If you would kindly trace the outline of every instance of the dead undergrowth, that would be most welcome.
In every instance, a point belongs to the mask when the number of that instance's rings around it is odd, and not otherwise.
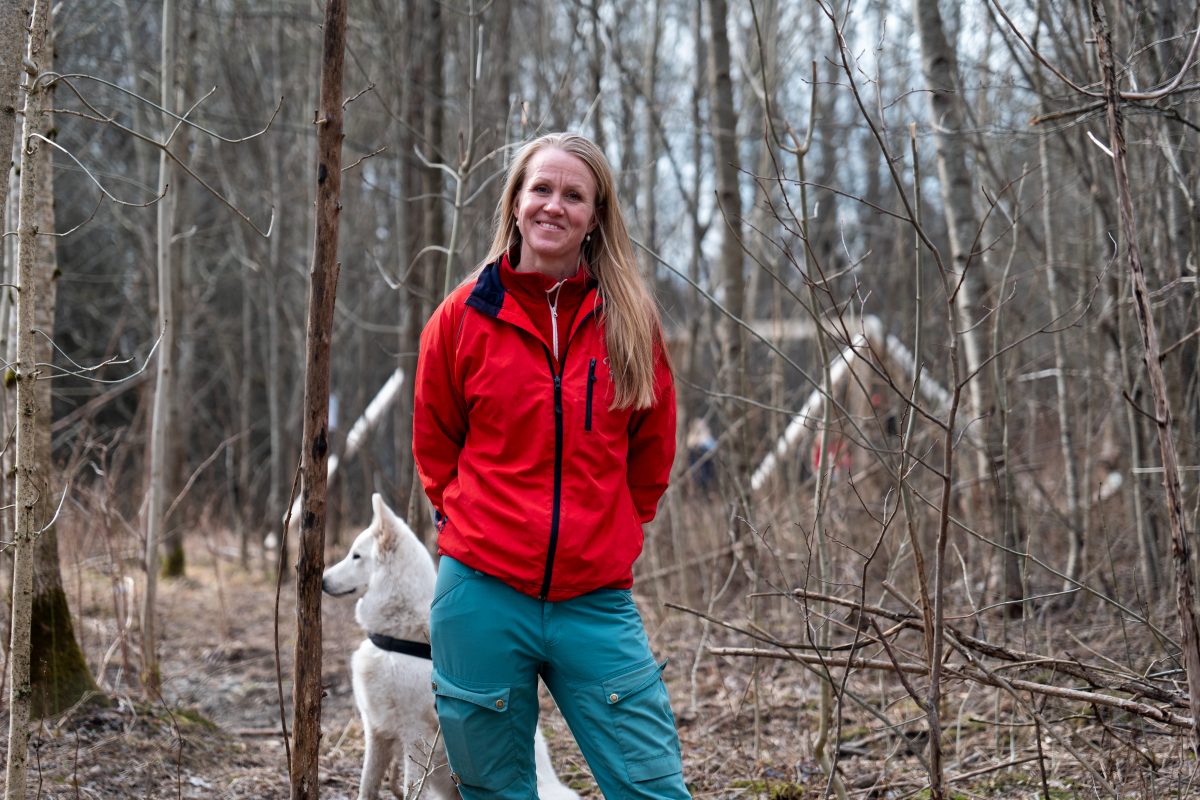
[[[114,702],[106,707],[84,706],[38,725],[31,744],[30,798],[286,798],[287,758],[281,734],[273,624],[274,586],[260,571],[239,568],[222,534],[191,541],[188,578],[161,584],[163,697],[148,701],[138,692],[136,610],[141,579],[132,553],[114,551],[64,564],[65,578],[86,655]],[[686,778],[697,798],[816,798],[829,788],[815,751],[818,693],[817,666],[791,659],[806,651],[805,603],[773,593],[785,580],[782,568],[753,580],[717,546],[688,558],[673,556],[664,541],[642,564],[638,592],[655,649],[672,660],[667,672],[684,748]],[[1118,709],[988,686],[952,676],[945,684],[942,716],[949,786],[959,797],[1195,797],[1195,761],[1178,731]],[[927,797],[925,716],[893,669],[858,666],[850,671],[831,666],[842,699],[836,720],[837,769],[851,798]],[[1172,663],[1152,654],[1170,647],[1116,611],[1080,602],[1070,606],[1041,605],[1021,625],[987,612],[954,623],[978,636],[1080,664],[1158,664],[1155,680],[1172,684]],[[322,797],[355,798],[363,738],[352,699],[347,660],[362,637],[353,620],[353,602],[325,599]],[[853,655],[876,662],[905,661],[920,649],[920,632],[913,628],[889,634],[891,653],[878,641],[863,609],[842,607],[830,613],[836,642],[859,641]],[[561,777],[587,797],[600,797],[564,724],[547,699],[544,723]],[[290,700],[292,591],[284,585],[280,610],[280,654],[285,699]],[[1079,680],[1045,665],[1035,675],[1043,682],[1078,687]],[[1001,667],[1011,678],[1030,664]],[[696,609],[696,614],[669,608],[668,602]],[[1146,603],[1141,611],[1171,615]],[[838,595],[858,599],[852,585]]]

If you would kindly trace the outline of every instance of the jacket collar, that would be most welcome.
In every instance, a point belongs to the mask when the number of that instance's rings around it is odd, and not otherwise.
[[[486,265],[482,270],[465,302],[465,305],[492,317],[515,325],[541,338],[536,328],[516,302],[506,302],[507,292],[500,278],[501,269],[499,259]],[[600,310],[602,303],[597,288],[593,285],[585,296],[569,335],[573,335],[585,319]]]
[[[506,292],[500,279],[500,269],[499,262],[495,261],[485,266],[477,279],[474,287],[465,301],[466,305],[492,317],[499,317],[503,305]]]

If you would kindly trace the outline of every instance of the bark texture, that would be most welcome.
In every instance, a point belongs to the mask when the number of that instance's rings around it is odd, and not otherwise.
[[[292,800],[318,797],[318,752],[320,737],[321,687],[321,583],[325,527],[328,454],[328,425],[331,335],[339,266],[337,255],[340,209],[343,126],[342,92],[347,14],[346,0],[328,0],[325,9],[318,130],[316,228],[309,288],[304,401],[303,453],[301,457],[302,505],[297,566],[297,622],[293,697],[295,745],[290,770]]]
[[[27,518],[18,521],[18,534],[32,536],[32,585],[30,634],[30,712],[34,718],[57,714],[98,690],[78,646],[62,581],[54,517],[63,489],[52,481],[53,465],[51,442],[51,384],[41,365],[54,361],[51,339],[54,330],[58,273],[55,239],[50,235],[55,229],[51,147],[36,137],[54,138],[52,86],[46,86],[46,74],[53,70],[53,46],[48,21],[44,40],[30,58],[39,79],[28,95],[21,189],[21,212],[26,238],[21,241],[18,322],[18,484],[18,507]]]
[[[38,185],[38,171],[45,169],[45,145],[30,138],[37,134],[43,100],[36,67],[30,67],[26,99],[24,131],[22,141],[23,161],[20,185],[22,199],[18,224],[18,260],[17,361],[15,368],[17,393],[16,518],[12,596],[12,619],[9,655],[10,667],[9,730],[5,800],[23,800],[25,794],[31,701],[31,611],[33,603],[33,576],[34,544],[40,525],[37,515],[38,483],[33,435],[37,420],[37,401],[34,389],[36,374],[33,341],[36,266],[34,256],[36,247],[37,223],[30,200]],[[47,1],[35,3],[28,56],[31,66],[45,59],[48,16]]]

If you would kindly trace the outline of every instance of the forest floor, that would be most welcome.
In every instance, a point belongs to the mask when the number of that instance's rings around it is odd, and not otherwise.
[[[122,646],[113,606],[131,582],[112,579],[112,568],[85,561],[67,575],[79,639],[115,703],[103,708],[79,708],[39,724],[33,735],[29,773],[29,798],[104,798],[287,798],[287,756],[281,736],[275,641],[275,586],[260,573],[244,570],[210,550],[192,557],[187,578],[160,582],[162,697],[155,703],[140,698],[132,673],[136,642]],[[711,625],[704,635],[696,617],[663,607],[656,598],[639,597],[657,655],[671,657],[667,673],[685,756],[685,776],[696,798],[813,798],[823,796],[826,782],[813,753],[818,685],[808,672],[788,661],[719,658],[708,653],[710,644],[749,645],[748,640]],[[946,765],[957,797],[1098,797],[1096,776],[1081,764],[1086,761],[1124,797],[1188,797],[1195,766],[1180,737],[1121,736],[1130,726],[1100,726],[1082,713],[1070,740],[1086,754],[1077,761],[1052,736],[1018,742],[984,720],[1004,715],[1004,703],[978,687],[950,687],[945,737],[957,756]],[[925,750],[919,711],[888,673],[857,673],[849,688],[862,696],[889,697],[889,719],[911,721],[907,740],[848,702],[843,703],[839,770],[852,797],[899,798],[928,796],[927,779],[917,757]],[[325,696],[320,753],[321,797],[336,800],[355,798],[364,745],[348,674],[349,656],[363,637],[353,620],[353,601],[324,598],[323,627]],[[601,797],[561,718],[546,699],[542,722],[561,778],[589,798]],[[283,585],[278,618],[285,705],[289,705],[294,611],[292,586]],[[121,611],[135,636],[134,614]],[[1038,771],[1039,750],[1047,768]]]

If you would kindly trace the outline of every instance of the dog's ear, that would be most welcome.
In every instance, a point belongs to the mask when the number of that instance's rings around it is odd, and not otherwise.
[[[376,531],[376,541],[378,549],[382,554],[394,550],[397,544],[398,533],[396,516],[387,505],[380,493],[374,493],[372,497],[373,511],[373,526]]]

